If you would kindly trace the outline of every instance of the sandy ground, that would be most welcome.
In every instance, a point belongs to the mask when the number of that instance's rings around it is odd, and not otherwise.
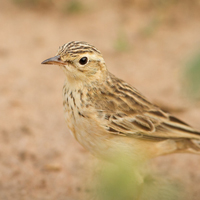
[[[178,117],[200,130],[200,102],[192,102],[181,93],[180,75],[185,62],[198,50],[200,43],[200,17],[198,12],[194,12],[185,6],[181,6],[175,9],[170,9],[166,12],[162,10],[141,9],[133,6],[124,7],[111,1],[105,5],[105,0],[100,3],[93,3],[86,11],[76,14],[63,14],[53,10],[33,10],[15,6],[7,1],[0,1],[0,22],[1,26],[0,37],[0,138],[0,199],[4,200],[28,200],[32,199],[43,200],[51,199],[68,200],[84,199],[83,194],[88,192],[81,180],[88,162],[94,159],[90,154],[80,146],[70,134],[64,121],[62,103],[62,89],[64,78],[62,71],[57,66],[44,66],[39,63],[45,59],[54,55],[60,45],[73,40],[83,40],[95,45],[103,54],[110,71],[135,86],[152,101],[168,109]],[[190,200],[200,200],[200,156],[179,154],[156,158],[152,164],[155,170],[168,176],[177,178],[184,184],[188,191]],[[126,36],[129,46],[129,50],[120,52],[114,47],[117,39],[122,31]],[[159,22],[150,34],[146,34],[151,28],[152,21],[158,18]]]

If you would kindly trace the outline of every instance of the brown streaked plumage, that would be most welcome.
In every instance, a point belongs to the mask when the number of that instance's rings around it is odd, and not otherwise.
[[[42,62],[42,64],[53,64],[60,65],[66,76],[66,80],[63,89],[63,103],[66,121],[70,130],[76,139],[87,149],[95,155],[107,159],[111,159],[118,156],[118,152],[123,150],[127,156],[143,160],[162,155],[179,152],[184,152],[200,154],[200,133],[184,122],[169,114],[163,111],[159,108],[151,103],[133,87],[124,81],[116,77],[108,71],[104,60],[100,51],[93,46],[85,42],[78,42],[76,41],[65,44],[60,47],[56,56]]]

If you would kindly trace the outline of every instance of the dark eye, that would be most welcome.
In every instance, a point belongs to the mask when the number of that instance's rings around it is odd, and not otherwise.
[[[81,65],[85,65],[87,63],[88,59],[87,57],[82,57],[79,61],[79,62]]]

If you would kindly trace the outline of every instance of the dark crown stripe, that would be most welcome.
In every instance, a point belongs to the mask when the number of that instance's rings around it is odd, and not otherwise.
[[[73,54],[85,53],[90,52],[90,53],[95,52],[99,54],[101,54],[101,52],[93,46],[85,42],[75,41],[71,42],[70,42],[66,44],[65,44],[61,47],[60,48],[58,52],[58,54],[68,53]]]

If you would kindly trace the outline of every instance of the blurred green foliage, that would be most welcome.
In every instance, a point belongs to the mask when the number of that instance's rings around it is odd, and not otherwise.
[[[72,0],[70,1],[65,1],[63,5],[62,9],[64,13],[79,13],[83,11],[84,11],[85,8],[82,2],[78,0]]]
[[[120,31],[119,31],[117,39],[114,41],[114,49],[121,52],[130,50],[130,43],[125,33],[126,32]]]
[[[21,6],[31,8],[46,8],[44,9],[51,8],[55,8],[55,10],[59,10],[63,11],[63,13],[71,14],[72,13],[78,13],[84,10],[85,7],[82,1],[78,0],[43,0],[12,0],[15,4]]]
[[[34,8],[41,7],[46,7],[51,5],[52,4],[52,0],[11,0],[17,5],[29,7],[36,7]]]
[[[97,196],[96,194],[98,200],[123,200],[121,199],[130,200],[183,200],[183,191],[181,194],[181,189],[180,185],[173,181],[166,180],[166,178],[155,176],[152,172],[151,174],[144,171],[141,173],[141,166],[143,166],[138,163],[130,162],[130,159],[126,158],[123,156],[119,156],[117,161],[113,164],[105,164],[102,170],[97,179],[97,184],[96,188]],[[144,176],[142,178],[141,174]]]
[[[158,8],[160,9],[168,7],[171,5],[182,4],[188,5],[190,7],[200,7],[199,0],[193,0],[187,1],[189,0],[150,0],[152,1],[146,0],[109,0],[114,3],[112,4],[117,4],[122,7],[128,8],[132,7],[133,8],[147,9]],[[17,4],[21,5],[30,6],[43,6],[43,8],[46,8],[47,4],[49,6],[54,6],[57,4],[66,5],[64,4],[69,4],[69,9],[76,10],[78,9],[79,11],[80,3],[83,3],[83,1],[79,0],[10,0]]]
[[[200,52],[196,53],[186,65],[186,66],[183,73],[183,87],[189,96],[195,99],[200,99]]]
[[[148,37],[149,36],[153,35],[159,26],[161,22],[161,21],[158,17],[156,18],[155,18],[148,23],[141,31],[142,36]]]
[[[134,173],[134,169],[131,171],[125,167],[122,166],[118,167],[111,165],[107,165],[103,170],[100,177],[99,178],[99,184],[97,188],[97,191],[99,199],[108,200],[120,200],[124,199],[128,200],[135,199],[139,194],[138,192],[139,186],[136,180],[137,180],[136,176]]]

